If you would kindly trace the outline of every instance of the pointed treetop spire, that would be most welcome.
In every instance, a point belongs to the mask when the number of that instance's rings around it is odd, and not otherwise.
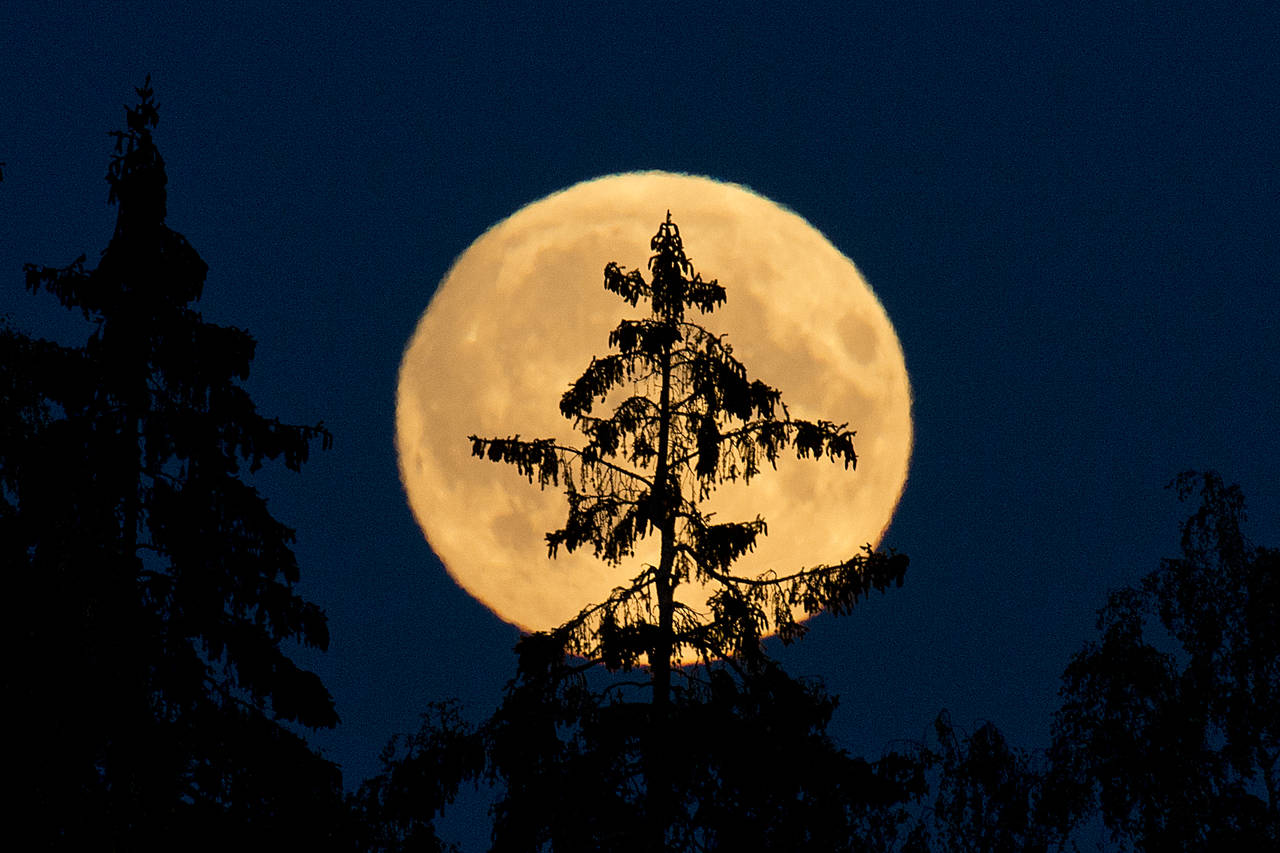
[[[158,125],[158,106],[155,102],[149,74],[142,85],[135,89],[140,102],[134,107],[126,106],[126,130],[109,131],[116,143],[106,177],[109,186],[108,203],[119,205],[116,229],[117,234],[135,222],[163,222],[166,215],[166,190],[167,178],[163,160],[153,140],[152,129]]]

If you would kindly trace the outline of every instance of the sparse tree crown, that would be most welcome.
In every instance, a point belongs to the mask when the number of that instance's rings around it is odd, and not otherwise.
[[[760,638],[774,630],[787,642],[804,633],[792,610],[846,612],[868,591],[902,583],[907,558],[865,550],[839,563],[753,577],[734,575],[731,565],[767,533],[765,518],[715,522],[702,505],[722,482],[749,482],[789,450],[799,458],[824,459],[855,468],[854,433],[845,424],[791,417],[777,389],[750,377],[726,340],[687,318],[691,313],[710,314],[727,299],[725,287],[696,273],[685,251],[680,231],[669,212],[651,241],[650,278],[612,262],[604,268],[604,286],[633,307],[646,303],[649,317],[622,320],[609,335],[610,354],[594,360],[561,397],[560,411],[586,439],[580,447],[562,445],[552,439],[470,438],[474,455],[512,464],[532,482],[563,486],[569,504],[566,523],[546,536],[550,554],[589,546],[598,558],[614,564],[632,555],[639,539],[659,536],[660,558],[603,602],[592,604],[554,633],[554,647],[615,669],[631,667],[645,657],[660,670],[689,653],[703,660],[758,660]],[[704,613],[674,594],[692,578],[714,588]],[[597,407],[620,395],[609,414],[598,414]]]

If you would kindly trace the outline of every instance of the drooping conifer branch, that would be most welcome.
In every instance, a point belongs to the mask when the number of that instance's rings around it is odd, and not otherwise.
[[[560,411],[587,440],[578,448],[547,440],[470,438],[474,455],[515,466],[532,484],[563,486],[569,506],[564,527],[546,534],[550,554],[587,547],[608,565],[632,556],[640,539],[658,538],[658,566],[646,566],[637,577],[554,632],[565,652],[625,669],[647,658],[661,680],[677,656],[691,649],[700,657],[759,656],[761,638],[772,631],[790,641],[804,632],[792,613],[845,612],[868,593],[901,582],[907,558],[866,550],[840,562],[782,573],[771,571],[748,577],[734,573],[733,566],[767,531],[765,518],[712,524],[699,507],[724,481],[747,484],[784,454],[856,468],[855,434],[845,423],[792,418],[778,390],[751,377],[724,337],[686,319],[686,310],[710,313],[725,301],[727,291],[716,281],[703,280],[686,256],[680,231],[669,215],[651,241],[650,277],[612,262],[604,268],[604,286],[632,306],[648,305],[648,317],[622,319],[608,335],[610,354],[595,358],[561,396]],[[713,586],[706,604],[682,602],[676,591],[694,580]],[[607,414],[595,410],[623,392]]]

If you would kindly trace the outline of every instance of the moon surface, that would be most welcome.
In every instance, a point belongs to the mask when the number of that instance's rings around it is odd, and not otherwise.
[[[727,302],[712,314],[687,317],[726,338],[751,377],[777,387],[793,416],[847,423],[856,433],[857,469],[785,456],[750,483],[724,484],[709,503],[719,521],[765,518],[769,533],[734,569],[751,577],[771,568],[781,574],[850,557],[866,543],[879,544],[905,485],[912,445],[911,392],[903,352],[885,311],[853,263],[801,217],[741,186],[688,175],[643,171],[590,180],[532,203],[491,228],[457,258],[424,312],[402,358],[397,390],[396,437],[401,477],[412,510],[430,545],[456,582],[501,618],[527,631],[553,629],[657,561],[655,542],[618,567],[595,559],[588,548],[549,559],[543,535],[565,523],[566,505],[562,490],[533,486],[511,466],[471,457],[467,435],[555,439],[581,447],[582,437],[559,412],[559,397],[596,355],[608,354],[607,336],[621,318],[646,316],[603,288],[603,269],[610,260],[648,276],[649,241],[669,211],[680,228],[686,253],[704,279],[717,279],[727,290]],[[706,593],[685,585],[677,596],[697,608],[706,602]]]

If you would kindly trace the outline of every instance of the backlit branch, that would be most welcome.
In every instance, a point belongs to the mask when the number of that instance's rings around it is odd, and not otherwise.
[[[869,549],[841,563],[747,578],[735,575],[730,568],[768,532],[764,519],[715,524],[698,507],[723,481],[751,480],[784,453],[856,467],[853,430],[831,421],[792,418],[777,389],[751,378],[724,338],[684,319],[686,308],[707,313],[725,301],[725,288],[696,274],[684,250],[679,230],[669,215],[651,242],[650,277],[610,262],[604,269],[604,286],[632,306],[649,303],[648,317],[621,320],[609,334],[610,355],[595,358],[561,397],[560,411],[586,439],[580,448],[550,440],[481,439],[471,435],[473,455],[513,465],[531,482],[563,486],[569,504],[564,526],[545,535],[550,556],[589,546],[596,557],[613,566],[634,555],[636,542],[649,536],[660,541],[659,566],[648,566],[629,584],[615,589],[605,601],[587,608],[555,632],[565,653],[584,656],[613,668],[628,668],[647,655],[657,655],[660,672],[686,649],[717,658],[761,655],[760,639],[772,629],[788,641],[804,633],[792,611],[845,613],[871,591],[901,582],[907,558]],[[702,613],[681,602],[676,590],[694,580],[714,587]],[[605,415],[591,412],[627,385],[632,390]],[[655,687],[655,702],[661,702],[666,687]]]

